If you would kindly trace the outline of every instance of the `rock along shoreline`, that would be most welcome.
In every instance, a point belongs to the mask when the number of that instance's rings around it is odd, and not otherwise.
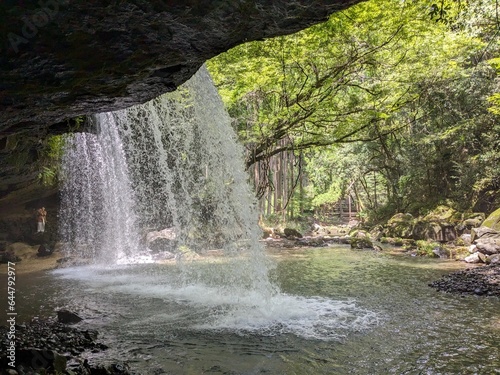
[[[1,351],[0,358],[0,373],[11,375],[43,374],[74,375],[140,375],[131,371],[126,363],[94,364],[83,358],[82,353],[97,353],[105,350],[109,347],[98,341],[98,331],[72,327],[55,318],[47,319],[35,319],[28,323],[16,325],[14,327],[0,326],[0,347]],[[14,338],[9,332],[15,334]]]
[[[458,271],[444,276],[440,279],[428,284],[429,286],[435,288],[440,291],[450,293],[467,295],[490,296],[500,297],[500,266],[497,264],[492,264]]]

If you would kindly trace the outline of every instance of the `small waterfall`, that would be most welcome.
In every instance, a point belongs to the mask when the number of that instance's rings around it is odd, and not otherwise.
[[[213,252],[224,255],[224,261],[230,263],[234,271],[223,275],[215,273],[205,283],[231,288],[272,289],[267,276],[270,265],[259,242],[260,234],[258,229],[254,198],[247,182],[247,176],[243,168],[243,150],[238,144],[228,115],[207,70],[203,67],[197,74],[174,92],[166,94],[147,103],[124,110],[96,115],[97,134],[76,134],[68,138],[63,168],[65,178],[61,214],[63,224],[62,237],[73,250],[83,247],[87,251],[82,254],[100,260],[121,259],[148,252],[149,256],[171,254],[179,260],[184,272],[183,283],[192,283],[199,277],[197,268],[186,261],[198,258]],[[146,234],[165,230],[171,234],[169,238],[157,242],[154,247],[146,242]]]

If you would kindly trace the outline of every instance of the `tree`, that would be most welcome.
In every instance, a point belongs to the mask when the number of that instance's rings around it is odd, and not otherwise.
[[[302,160],[300,173],[308,172],[306,178],[299,177],[299,171],[293,166],[286,169],[298,181],[312,184],[307,191],[314,196],[313,205],[331,204],[349,189],[355,191],[359,201],[368,210],[390,212],[409,210],[418,211],[444,200],[466,201],[469,206],[479,201],[479,190],[495,186],[495,171],[479,189],[477,171],[487,165],[478,161],[493,145],[485,135],[492,127],[492,116],[486,112],[485,98],[493,93],[494,78],[482,62],[493,52],[491,33],[471,32],[481,21],[475,18],[474,9],[486,1],[462,3],[456,1],[422,2],[384,0],[365,2],[336,14],[327,22],[294,35],[243,45],[212,60],[208,65],[247,151],[247,169],[256,164],[254,178],[259,196],[265,196],[279,212],[284,206],[280,181],[293,181],[281,175],[285,172],[280,158],[286,153]],[[486,142],[479,147],[476,141],[466,138],[470,131]],[[467,147],[468,154],[459,153],[458,147]],[[497,2],[489,1],[490,9]]]

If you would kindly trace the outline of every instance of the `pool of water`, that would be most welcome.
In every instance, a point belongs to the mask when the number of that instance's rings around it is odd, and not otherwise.
[[[281,291],[271,295],[248,290],[217,287],[228,266],[223,262],[199,262],[192,266],[191,273],[197,272],[196,282],[181,277],[183,271],[174,265],[139,265],[108,268],[73,268],[20,277],[17,285],[18,311],[22,316],[53,314],[54,308],[65,307],[78,312],[85,318],[84,326],[98,329],[104,342],[111,348],[97,356],[100,361],[127,360],[133,369],[144,374],[483,374],[500,374],[500,299],[445,294],[428,287],[428,283],[459,267],[457,262],[404,257],[365,251],[354,251],[347,247],[333,247],[274,252],[270,254],[278,266],[270,273]]]

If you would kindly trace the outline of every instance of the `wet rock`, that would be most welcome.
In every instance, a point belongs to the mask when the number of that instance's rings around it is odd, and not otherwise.
[[[84,360],[77,358],[85,351],[98,352],[107,348],[104,344],[96,342],[98,332],[90,330],[79,330],[60,323],[52,319],[47,320],[35,320],[27,324],[16,325],[16,371],[20,374],[72,374],[81,375],[104,374],[129,374],[128,366],[120,364],[108,366],[90,365]],[[0,340],[0,369],[7,369],[8,359],[6,355],[8,342],[4,340]],[[8,328],[4,326],[0,326],[0,336],[5,338]],[[104,368],[108,372],[102,372]]]
[[[5,250],[7,251],[0,252],[0,263],[6,263],[10,262],[15,263],[21,261],[21,258],[16,255],[15,255],[14,251],[10,250]]]
[[[157,231],[152,231],[147,233],[145,237],[145,241],[148,248],[152,251],[157,253],[160,252],[174,252],[176,245],[176,241],[177,235],[174,228],[167,228]]]
[[[262,230],[262,237],[263,239],[270,238],[270,237],[273,238],[274,236],[274,228],[267,227],[263,227]]]
[[[71,312],[67,310],[64,309],[62,310],[57,311],[57,315],[58,321],[59,323],[68,324],[72,324],[77,323],[83,320],[83,318],[82,318],[75,313]]]
[[[350,234],[350,242],[351,248],[356,249],[364,249],[368,248],[371,249],[373,248],[373,244],[369,234],[365,231],[356,229],[357,230],[353,230]]]
[[[432,254],[436,255],[435,256],[435,257],[442,258],[448,258],[448,255],[444,248],[443,248],[439,246],[432,249]]]
[[[297,240],[296,243],[297,246],[308,247],[320,247],[325,246],[326,242],[324,238],[322,237],[305,237]]]
[[[350,244],[352,249],[369,249],[373,248],[373,244],[371,240],[368,238],[351,238],[351,242]]]

